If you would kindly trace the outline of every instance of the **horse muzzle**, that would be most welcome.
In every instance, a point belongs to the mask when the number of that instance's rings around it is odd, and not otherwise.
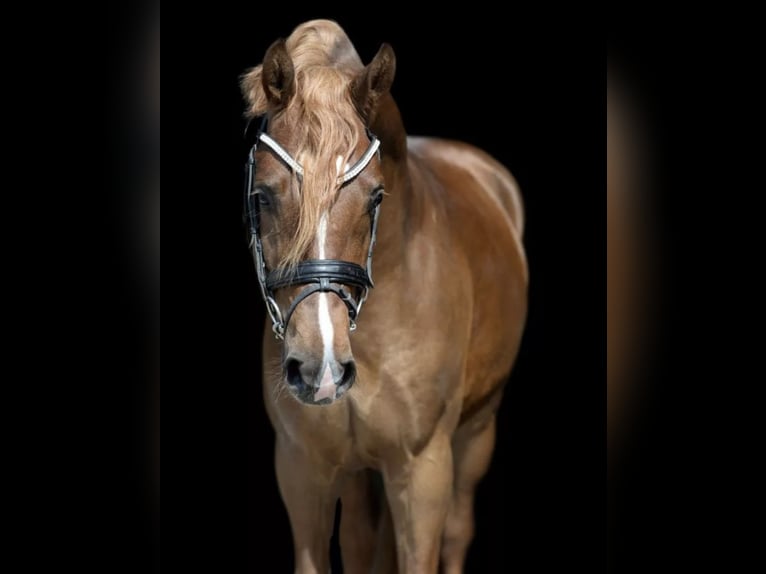
[[[303,403],[311,405],[328,405],[341,398],[354,384],[356,377],[356,367],[353,359],[345,362],[332,361],[328,362],[307,360],[300,360],[294,354],[284,362],[283,369],[286,383],[291,392]]]

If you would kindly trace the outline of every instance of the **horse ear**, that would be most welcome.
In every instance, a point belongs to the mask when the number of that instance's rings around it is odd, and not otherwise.
[[[284,38],[273,43],[266,52],[262,66],[261,80],[266,97],[270,105],[276,111],[283,109],[288,105],[295,92],[295,69],[291,58],[287,50]]]
[[[389,92],[395,76],[396,60],[392,47],[384,42],[369,65],[353,80],[351,88],[354,102],[363,119],[369,124],[374,118],[380,99]]]

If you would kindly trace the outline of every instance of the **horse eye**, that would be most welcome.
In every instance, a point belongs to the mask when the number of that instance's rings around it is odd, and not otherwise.
[[[370,210],[374,210],[382,202],[384,193],[383,187],[382,186],[375,189],[371,197],[370,206]]]
[[[254,192],[257,200],[260,206],[266,208],[271,207],[272,203],[271,191],[269,188],[261,186],[257,186]]]

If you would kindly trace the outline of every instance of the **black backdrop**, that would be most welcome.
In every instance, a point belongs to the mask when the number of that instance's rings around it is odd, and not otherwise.
[[[171,219],[183,221],[170,240],[184,247],[167,265],[183,278],[170,292],[171,357],[187,373],[171,379],[173,398],[165,410],[175,458],[186,451],[192,466],[169,481],[176,519],[190,530],[180,545],[203,570],[217,572],[290,572],[292,561],[289,525],[273,477],[273,434],[261,403],[259,361],[260,335],[264,317],[241,220],[242,165],[246,151],[238,75],[259,62],[272,40],[287,36],[298,23],[318,16],[336,19],[346,30],[364,61],[369,61],[384,40],[397,52],[398,68],[393,91],[409,133],[462,139],[489,151],[514,173],[522,189],[527,214],[526,245],[530,269],[530,311],[524,342],[499,415],[497,447],[489,475],[480,486],[477,499],[477,535],[469,555],[467,572],[541,571],[584,566],[602,571],[605,560],[605,230],[604,77],[603,44],[576,31],[487,13],[430,16],[428,20],[375,13],[376,6],[359,5],[355,11],[336,13],[289,8],[280,14],[263,14],[255,5],[220,4],[181,16],[172,26],[183,29],[180,43],[165,38],[173,63],[166,63],[165,111],[175,117],[165,137],[170,137],[171,162],[165,187]]]

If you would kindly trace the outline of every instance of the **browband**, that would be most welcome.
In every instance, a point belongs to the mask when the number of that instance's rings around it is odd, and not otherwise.
[[[343,175],[339,179],[339,183],[343,184],[347,183],[359,175],[365,168],[379,150],[380,142],[376,137],[370,134],[370,145],[360,159],[352,166],[348,166]],[[258,135],[258,140],[263,143],[268,147],[289,167],[300,176],[303,176],[304,172],[303,166],[299,163],[280,145],[267,134],[262,132]]]

